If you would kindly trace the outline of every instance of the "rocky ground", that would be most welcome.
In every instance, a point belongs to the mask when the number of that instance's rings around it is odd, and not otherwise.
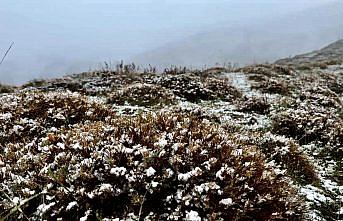
[[[312,62],[305,67],[295,58],[286,63],[257,65],[234,69],[219,68],[197,71],[171,67],[160,74],[151,68],[140,72],[134,65],[120,66],[115,70],[106,69],[99,71],[67,76],[61,79],[32,81],[20,87],[2,87],[0,98],[0,220],[178,220],[343,220],[343,111],[342,107],[343,91],[343,64],[338,59]]]

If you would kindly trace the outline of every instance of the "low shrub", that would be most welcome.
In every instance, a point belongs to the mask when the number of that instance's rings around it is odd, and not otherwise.
[[[197,117],[167,113],[142,115],[134,118],[112,117],[103,121],[78,124],[69,129],[62,129],[39,139],[30,145],[18,144],[7,144],[2,155],[7,166],[5,171],[1,170],[0,174],[7,188],[0,193],[1,203],[1,214],[6,214],[20,202],[20,209],[11,214],[11,218],[27,216],[33,219],[75,219],[90,220],[108,218],[114,218],[138,220],[179,220],[183,218],[198,220],[202,219],[215,220],[301,220],[304,210],[293,189],[289,187],[287,178],[278,176],[272,167],[268,166],[256,146],[245,144],[228,134],[216,124],[212,124],[205,120],[200,121]],[[38,196],[31,200],[23,201],[33,196]]]
[[[290,109],[276,114],[272,117],[272,132],[276,134],[282,135],[293,138],[298,141],[301,145],[310,143],[313,141],[324,143],[328,140],[324,139],[325,130],[328,126],[328,122],[329,116],[324,114],[313,111],[307,111],[299,109],[295,110]]]
[[[14,90],[14,87],[7,85],[0,84],[0,94],[6,93],[10,93],[14,92],[15,88]]]
[[[290,85],[285,83],[284,81],[272,79],[268,79],[267,81],[263,81],[255,84],[251,87],[254,89],[257,89],[261,91],[263,93],[275,94],[286,95],[290,95],[292,88]]]
[[[342,158],[343,160],[343,120],[341,119],[334,122],[329,126],[325,132],[324,137],[327,141],[325,144],[326,157],[327,155],[329,156],[337,161],[341,161],[343,163]]]
[[[201,100],[211,100],[220,99],[231,100],[241,96],[241,93],[235,88],[226,80],[208,77],[202,78],[199,76],[192,74],[179,74],[181,75],[169,76],[164,76],[156,79],[156,83],[172,91],[174,94],[191,102],[197,102]]]
[[[300,91],[299,95],[298,96],[299,100],[304,104],[306,104],[309,106],[315,106],[329,108],[336,108],[338,109],[342,107],[342,101],[341,101],[339,96],[326,88],[318,87],[312,87],[312,88],[305,90]]]
[[[262,98],[252,97],[240,103],[239,110],[245,112],[253,112],[259,114],[267,114],[269,113],[270,105],[267,100],[266,98]]]
[[[40,87],[44,86],[48,84],[48,81],[44,79],[35,79],[31,81],[30,81],[22,86],[23,88],[32,87]]]
[[[75,124],[87,121],[96,121],[103,120],[108,116],[114,114],[110,110],[94,102],[90,102],[87,98],[77,94],[71,93],[49,92],[51,93],[32,92],[27,93],[20,93],[14,96],[0,98],[0,101],[4,103],[0,108],[0,126],[2,129],[0,132],[0,144],[10,143],[11,142],[15,143],[35,137],[38,138],[45,135],[48,128],[55,128],[56,130],[62,127],[69,127]]]
[[[317,174],[314,167],[307,157],[299,151],[299,147],[296,143],[291,140],[281,136],[276,136],[270,133],[266,133],[262,138],[260,144],[261,150],[266,156],[269,161],[275,162],[276,165],[280,166],[280,174],[283,174],[282,170],[286,170],[284,172],[293,178],[299,184],[304,185],[311,184],[315,184],[319,182]]]
[[[175,95],[168,90],[162,87],[149,84],[135,84],[120,90],[108,95],[108,103],[112,103],[120,105],[128,104],[148,107],[158,105],[167,105],[173,103],[175,100]]]
[[[260,75],[265,76],[270,78],[271,77],[279,75],[294,75],[295,71],[294,69],[288,66],[272,64],[258,64],[260,65],[256,65],[244,67],[239,69],[239,71],[246,73]]]

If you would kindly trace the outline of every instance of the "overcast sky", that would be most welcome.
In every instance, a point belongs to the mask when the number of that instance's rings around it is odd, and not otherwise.
[[[271,19],[290,13],[330,2],[329,0],[179,0],[60,0],[56,1],[36,0],[0,0],[0,25],[1,29],[0,46],[0,55],[4,53],[12,40],[16,43],[0,69],[0,82],[13,83],[22,83],[32,78],[58,76],[68,72],[75,72],[95,67],[98,62],[125,59],[165,44],[191,35],[226,26],[239,25]]]

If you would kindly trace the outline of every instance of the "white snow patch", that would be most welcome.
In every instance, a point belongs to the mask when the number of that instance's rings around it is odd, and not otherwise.
[[[76,201],[72,201],[74,202],[70,202],[66,208],[67,211],[71,209],[78,204],[77,203]]]
[[[233,202],[231,198],[225,198],[227,199],[222,199],[219,203],[219,204],[223,204],[224,205],[229,206],[233,204]]]
[[[121,176],[125,175],[125,174],[127,170],[125,167],[114,167],[116,168],[112,168],[110,171],[110,173],[115,175],[117,176]]]
[[[88,219],[88,217],[92,211],[91,210],[87,210],[85,213],[85,216],[81,217],[80,220],[81,221],[87,221]]]
[[[148,177],[153,176],[156,172],[156,170],[154,168],[150,167],[146,170],[146,173]]]
[[[187,210],[186,215],[186,220],[189,221],[201,221],[201,217],[199,216],[198,212],[191,210],[189,213]]]

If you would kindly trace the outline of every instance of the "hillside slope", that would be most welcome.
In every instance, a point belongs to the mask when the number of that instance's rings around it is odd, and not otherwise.
[[[337,61],[338,62],[342,62],[343,60],[343,40],[339,40],[319,50],[316,50],[312,52],[299,55],[295,56],[291,58],[281,59],[275,62],[278,64],[299,64],[297,65],[302,64],[302,65],[307,64],[325,62],[329,61],[333,62]]]

